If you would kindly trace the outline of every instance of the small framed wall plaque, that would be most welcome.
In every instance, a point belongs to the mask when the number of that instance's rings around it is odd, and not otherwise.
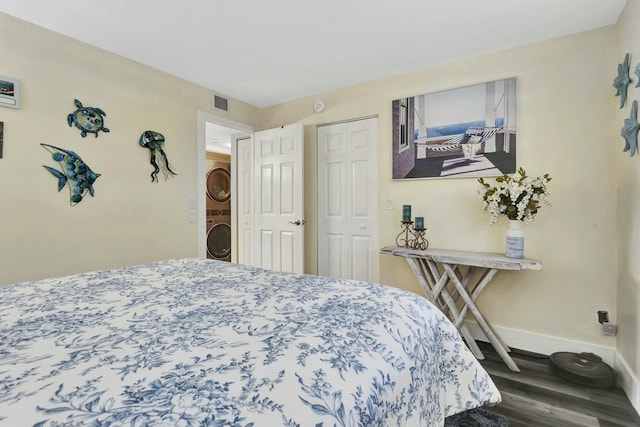
[[[0,106],[18,109],[20,108],[20,82],[17,80],[1,76],[0,77]]]

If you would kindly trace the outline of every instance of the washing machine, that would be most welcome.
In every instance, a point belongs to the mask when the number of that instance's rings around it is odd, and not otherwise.
[[[207,220],[207,236],[206,240],[207,248],[207,257],[213,259],[225,261],[231,261],[231,188],[230,164],[222,162],[214,162],[213,166],[206,175],[206,188],[207,198],[206,202]]]

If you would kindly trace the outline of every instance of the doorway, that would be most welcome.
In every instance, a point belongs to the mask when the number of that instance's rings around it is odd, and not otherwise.
[[[208,241],[212,217],[209,213],[219,213],[209,210],[207,204],[207,174],[212,168],[214,163],[229,163],[231,181],[230,214],[225,221],[230,222],[231,246],[231,256],[227,259],[234,263],[238,262],[237,222],[238,195],[236,173],[237,160],[234,146],[237,141],[244,138],[252,138],[254,131],[252,126],[204,112],[198,112],[197,147],[197,195],[196,200],[197,212],[198,258],[208,258],[208,248],[213,243]],[[221,208],[223,215],[227,212]]]
[[[197,172],[199,177],[205,177],[205,157],[207,137],[207,126],[216,125],[227,129],[231,134],[231,222],[232,244],[231,262],[251,265],[281,271],[304,273],[304,177],[303,173],[304,157],[304,125],[298,123],[267,130],[255,131],[251,126],[198,111],[198,133]],[[205,187],[204,179],[197,179],[197,204],[198,256],[204,259],[206,252],[206,208],[204,203]],[[250,258],[237,257],[248,252],[248,240],[253,242]],[[242,217],[247,211],[247,207],[251,208],[248,217]],[[244,225],[248,225],[251,234],[247,235]],[[244,170],[249,170],[251,176],[245,176]],[[252,160],[248,159],[247,153],[251,153]],[[239,239],[243,240],[239,251]]]

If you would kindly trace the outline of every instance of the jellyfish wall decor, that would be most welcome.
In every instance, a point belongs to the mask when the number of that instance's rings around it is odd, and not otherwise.
[[[154,167],[154,171],[151,174],[152,182],[159,182],[157,178],[158,173],[162,172],[166,180],[171,176],[178,175],[171,168],[166,154],[163,149],[165,142],[165,138],[161,133],[154,131],[148,130],[143,132],[138,143],[143,147],[150,149],[150,164]],[[160,156],[160,162],[156,161]]]

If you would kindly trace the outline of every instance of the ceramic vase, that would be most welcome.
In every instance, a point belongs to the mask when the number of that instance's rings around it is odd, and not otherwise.
[[[520,259],[524,258],[524,232],[522,226],[522,221],[516,220],[509,220],[509,227],[507,231],[506,238],[506,251],[505,253],[506,257]]]

